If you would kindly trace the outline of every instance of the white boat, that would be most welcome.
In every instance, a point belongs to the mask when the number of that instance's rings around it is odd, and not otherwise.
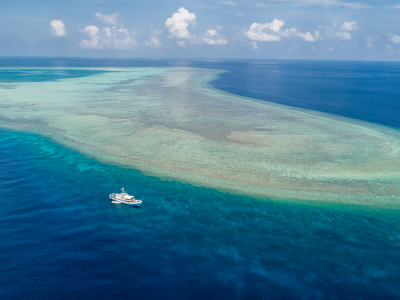
[[[130,206],[141,206],[142,204],[142,200],[135,199],[135,197],[130,195],[125,192],[124,188],[121,189],[122,193],[114,193],[109,195],[110,200],[111,198],[111,203],[118,204],[124,204]]]

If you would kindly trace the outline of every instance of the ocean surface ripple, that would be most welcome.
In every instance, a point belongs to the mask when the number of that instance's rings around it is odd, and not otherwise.
[[[397,212],[377,209],[363,211],[346,207],[325,207],[269,201],[257,201],[251,198],[235,196],[176,182],[162,181],[127,168],[100,163],[94,159],[55,143],[48,138],[37,135],[7,131],[0,131],[0,198],[2,202],[0,213],[0,262],[0,299],[104,299],[117,298],[154,299],[343,299],[393,299],[400,296],[400,226]],[[142,209],[113,205],[107,199],[108,193],[116,191],[123,185],[131,193],[145,201]]]

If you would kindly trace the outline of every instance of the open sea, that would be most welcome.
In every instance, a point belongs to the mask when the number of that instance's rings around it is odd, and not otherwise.
[[[363,206],[280,201],[240,196],[145,175],[136,170],[116,164],[103,163],[88,155],[59,144],[49,136],[3,128],[0,123],[0,299],[400,299],[400,213],[398,209]],[[225,70],[212,84],[215,88],[242,96],[379,124],[400,131],[400,63],[382,62],[260,60],[227,61],[197,60],[136,60],[37,58],[4,58],[0,59],[0,67],[27,67],[27,72],[0,71],[0,99],[4,83],[43,82],[91,76],[102,72],[84,67],[189,67]],[[123,187],[144,202],[142,209],[110,204],[108,195]],[[28,70],[34,67],[54,67],[35,74]],[[64,67],[82,67],[82,70],[55,71]]]

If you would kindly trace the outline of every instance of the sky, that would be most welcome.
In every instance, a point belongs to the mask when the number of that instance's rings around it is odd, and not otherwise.
[[[315,59],[338,60],[400,60],[400,1],[388,0],[373,1],[369,0],[266,0],[262,1],[222,0],[185,0],[179,1],[137,0],[1,0],[0,13],[0,56],[29,56],[139,58],[233,58],[256,59]]]

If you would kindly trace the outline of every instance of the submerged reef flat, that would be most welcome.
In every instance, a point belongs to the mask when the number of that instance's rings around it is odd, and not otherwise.
[[[0,126],[48,135],[62,144],[95,157],[101,161],[132,167],[149,175],[229,192],[263,198],[308,200],[394,207],[400,207],[400,131],[388,127],[317,112],[298,109],[230,94],[213,88],[209,83],[223,71],[190,68],[131,68],[127,69],[103,69],[107,72],[84,77],[38,82],[4,82],[0,88]]]

